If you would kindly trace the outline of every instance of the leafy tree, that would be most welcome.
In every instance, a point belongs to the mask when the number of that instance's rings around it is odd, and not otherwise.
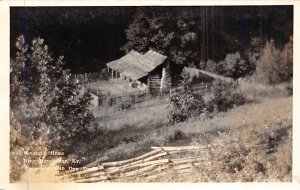
[[[170,62],[175,63],[181,65],[186,65],[197,64],[199,61],[199,51],[197,51],[198,45],[198,36],[196,24],[195,22],[184,19],[175,20],[167,17],[148,17],[144,14],[136,16],[135,18],[126,31],[127,42],[121,49],[127,52],[133,49],[142,53],[144,53],[150,49],[152,49],[161,53],[168,56]]]
[[[250,46],[246,53],[248,55],[248,59],[251,69],[251,73],[252,75],[255,70],[257,63],[261,56],[261,52],[263,47],[262,46],[263,43],[261,38],[259,37],[253,37],[250,42]]]
[[[280,71],[281,71],[280,75],[281,81],[290,81],[293,77],[293,38],[291,35],[289,41],[287,44],[285,44],[283,51],[282,49],[281,62],[280,68],[281,67]]]
[[[220,61],[217,63],[211,60],[209,60],[206,62],[201,61],[200,64],[201,68],[208,71],[222,75],[236,79],[244,76],[248,74],[250,74],[250,70],[252,69],[248,62],[242,59],[242,58],[239,52],[238,52],[231,54],[227,54],[227,55],[224,60]]]
[[[293,39],[291,35],[289,42],[285,44],[283,50],[281,50],[275,47],[275,42],[273,39],[269,41],[266,42],[262,50],[261,51],[261,56],[258,60],[254,77],[258,82],[269,84],[276,84],[282,82],[290,82],[293,77]]]
[[[79,96],[79,84],[75,83],[71,78],[70,70],[63,70],[64,63],[62,57],[54,59],[48,49],[48,46],[44,44],[44,40],[40,38],[35,38],[30,45],[27,45],[23,36],[17,38],[16,46],[18,50],[15,58],[11,59],[10,82],[10,92],[11,112],[11,127],[13,131],[21,131],[16,135],[15,139],[20,139],[11,143],[11,152],[20,151],[17,147],[23,147],[23,150],[36,150],[37,146],[35,145],[38,141],[39,147],[46,148],[50,148],[58,147],[60,151],[64,151],[68,154],[74,150],[74,144],[81,140],[85,140],[83,137],[87,134],[88,128],[95,118],[90,112],[88,108],[91,98],[88,93],[84,93],[83,96]]]
[[[227,54],[226,58],[225,59],[224,71],[224,75],[232,78],[236,79],[243,76],[248,73],[249,69],[249,65],[243,60],[239,52],[237,52],[233,54]]]

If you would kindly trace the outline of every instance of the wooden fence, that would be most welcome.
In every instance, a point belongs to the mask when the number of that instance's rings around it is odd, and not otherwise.
[[[61,172],[60,177],[64,179],[70,180],[74,182],[83,183],[99,182],[112,181],[124,178],[139,177],[143,177],[147,179],[153,179],[165,174],[170,171],[180,173],[185,173],[190,172],[195,169],[203,162],[208,161],[208,158],[201,156],[193,156],[192,153],[196,151],[206,151],[206,149],[202,149],[197,146],[187,146],[183,147],[151,147],[153,150],[147,153],[137,157],[125,160],[120,161],[108,162],[103,162],[109,158],[106,157],[102,158],[84,167],[85,169],[81,171],[73,171]],[[174,154],[175,155],[181,154],[190,152],[189,156],[178,158],[174,158]]]
[[[176,93],[181,93],[185,90],[184,89],[181,85],[180,87],[170,89],[157,92],[158,93],[151,93],[148,91],[139,92],[125,93],[121,95],[112,95],[107,92],[108,91],[103,91],[92,89],[88,89],[89,92],[95,94],[98,98],[98,105],[109,106],[118,105],[116,104],[121,104],[121,106],[124,104],[130,104],[140,103],[146,100],[150,99],[154,97],[159,98],[163,98],[168,97]],[[210,87],[206,84],[198,84],[200,85],[195,85],[191,87],[194,92],[204,91],[202,90],[208,91]],[[126,109],[126,105],[125,105],[125,109]]]
[[[199,170],[203,166],[208,166],[212,160],[211,154],[211,150],[221,145],[207,145],[205,146],[191,146],[169,147],[151,147],[152,151],[137,157],[132,158],[125,160],[109,162],[105,162],[110,158],[104,157],[99,159],[83,167],[84,169],[80,171],[61,171],[58,175],[62,180],[80,183],[106,182],[110,182],[134,179],[154,180],[162,176],[175,173],[179,174],[188,173]],[[261,143],[247,146],[245,147],[250,150],[265,148],[263,149],[275,151],[276,147],[270,146],[270,143]]]

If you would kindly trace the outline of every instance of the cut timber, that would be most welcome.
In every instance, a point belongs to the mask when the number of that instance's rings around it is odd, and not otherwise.
[[[93,167],[103,162],[108,160],[108,157],[106,156],[104,157],[103,157],[91,163],[86,165],[87,166],[84,166],[88,168]]]
[[[151,161],[143,163],[142,163],[135,165],[124,168],[121,169],[116,167],[117,168],[112,168],[112,169],[107,171],[108,174],[115,174],[122,173],[126,172],[131,171],[138,168],[147,166],[152,165],[158,165],[166,163],[168,163],[171,161],[168,159],[162,159],[160,160]]]
[[[190,152],[191,153],[192,152],[197,153],[201,153],[207,151],[207,150],[203,148],[198,148],[200,149],[192,149],[178,150],[170,150],[167,152],[171,155],[172,155],[180,153],[185,153]]]
[[[194,166],[191,164],[185,164],[183,165],[174,166],[173,169],[175,170],[180,170],[189,168],[193,168]]]
[[[104,167],[102,166],[98,166],[100,167],[94,167],[86,169],[77,173],[77,174],[81,174],[79,175],[83,174],[87,174],[97,172],[105,170],[104,169]]]
[[[105,176],[101,176],[101,177],[86,179],[83,179],[77,180],[74,182],[81,183],[87,183],[100,182],[106,180],[110,179],[109,178]]]
[[[146,179],[156,179],[156,178],[165,176],[169,174],[169,171],[166,171],[162,172],[152,175],[146,177]]]
[[[190,173],[194,170],[191,168],[185,168],[187,169],[176,170],[176,173],[181,173],[179,174],[186,173]]]
[[[157,154],[153,156],[151,156],[142,160],[138,160],[138,161],[127,164],[120,167],[121,168],[122,168],[135,165],[142,163],[143,163],[154,160],[161,157],[168,155],[168,154],[167,152],[163,152],[158,154]]]
[[[162,153],[149,157],[144,159],[143,161],[146,162],[151,161],[164,156],[168,155],[168,153],[166,152],[162,152]]]
[[[106,173],[104,172],[94,172],[96,173],[91,173],[87,175],[81,176],[82,180],[84,178],[99,177],[102,176],[106,176]]]
[[[105,167],[119,166],[132,162],[140,160],[148,157],[152,155],[157,154],[162,150],[160,149],[156,149],[150,152],[135,158],[132,158],[127,160],[112,162],[108,162],[101,164]]]
[[[171,165],[170,164],[166,164],[161,166],[160,165],[156,168],[152,170],[149,172],[142,174],[140,175],[143,176],[149,176],[154,175],[158,173],[162,173],[161,172],[171,168]]]
[[[196,146],[182,146],[180,147],[150,147],[155,150],[156,150],[160,149],[159,150],[171,151],[175,151],[188,150],[192,150],[203,149],[202,147]]]
[[[150,171],[158,167],[157,165],[151,165],[140,169],[129,172],[124,174],[124,176],[128,177],[140,174],[144,174],[142,173]]]
[[[171,161],[174,165],[178,165],[183,163],[187,163],[200,162],[205,161],[208,159],[199,156],[197,157],[193,157],[183,158],[175,159],[171,159]]]

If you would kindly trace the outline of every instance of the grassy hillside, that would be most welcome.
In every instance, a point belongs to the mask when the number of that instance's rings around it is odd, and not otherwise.
[[[156,179],[152,179],[152,181],[189,181],[193,182],[208,181],[291,181],[292,131],[292,96],[288,97],[263,98],[248,104],[236,107],[226,112],[219,112],[212,118],[193,118],[187,121],[173,125],[168,125],[166,114],[167,99],[153,99],[139,104],[135,104],[130,110],[118,110],[115,108],[95,110],[95,114],[98,118],[99,124],[107,130],[114,133],[110,142],[112,146],[104,151],[98,152],[98,157],[106,155],[111,160],[121,160],[140,155],[149,151],[151,146],[176,146],[189,145],[210,146],[214,147],[206,155],[211,158],[212,162],[207,164],[203,164],[202,168],[196,171],[196,175],[189,174],[185,176],[175,174],[171,172],[170,175]],[[121,181],[145,181],[145,179],[121,179]]]

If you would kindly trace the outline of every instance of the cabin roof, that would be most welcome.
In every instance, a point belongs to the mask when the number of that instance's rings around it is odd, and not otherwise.
[[[162,64],[165,60],[167,57],[156,52],[152,50],[150,50],[143,55],[133,50],[132,49],[129,53],[117,60],[107,63],[107,66],[113,70],[115,70],[121,73],[127,77],[133,80],[137,80],[147,75],[158,66]]]

